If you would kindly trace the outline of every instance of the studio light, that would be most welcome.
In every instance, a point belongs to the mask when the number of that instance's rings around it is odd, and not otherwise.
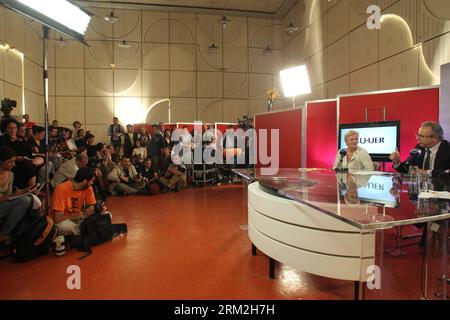
[[[295,107],[295,97],[299,95],[311,93],[310,83],[306,65],[302,65],[296,67],[285,69],[280,72],[280,77],[285,97],[293,97],[293,107]]]
[[[39,0],[0,0],[0,3],[13,10],[41,23],[70,37],[78,40],[84,43],[84,36],[91,18],[91,14],[78,6],[67,0],[52,0],[51,2]]]
[[[70,0],[54,0],[50,1],[38,0],[0,0],[0,5],[32,19],[42,24],[43,36],[43,77],[44,109],[45,143],[45,182],[46,190],[45,213],[49,214],[50,190],[49,163],[49,141],[48,96],[48,49],[49,33],[51,29],[66,35],[70,38],[75,39],[85,44],[84,35],[90,22],[92,14],[76,5]],[[65,41],[61,36],[60,40]]]

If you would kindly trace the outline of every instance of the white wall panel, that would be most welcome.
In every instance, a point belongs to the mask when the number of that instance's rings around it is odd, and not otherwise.
[[[66,44],[62,47],[56,44],[55,47],[55,66],[62,68],[84,68],[84,45],[77,41],[67,40],[66,38]]]
[[[188,99],[184,98],[175,98],[171,100],[171,105],[172,113],[171,122],[192,122],[197,120],[197,99],[191,98]]]
[[[86,115],[86,119],[87,123],[92,124],[102,124],[107,125],[112,123],[113,113],[113,97],[86,97],[85,104]]]
[[[127,97],[125,96],[140,97],[141,95],[141,87],[142,83],[141,78],[141,70],[114,70],[114,89],[115,95]]]
[[[123,48],[119,47],[120,42],[114,42],[114,63],[117,69],[137,69],[141,67],[141,45],[139,42],[135,42],[127,41],[130,46],[129,48]]]
[[[238,118],[242,119],[242,116],[248,114],[248,100],[244,99],[224,99],[223,102],[223,117],[222,121],[227,122],[231,122],[236,123]]]
[[[56,75],[55,76],[55,90],[57,96],[84,96],[85,93],[84,88],[84,69],[75,69],[57,68],[55,71]]]
[[[80,120],[80,119],[84,121],[85,117],[85,97],[56,97],[56,116],[57,120],[61,123],[71,124],[76,120]]]
[[[112,96],[114,92],[113,83],[113,73],[114,73],[112,69],[85,69],[85,80],[86,96]]]
[[[196,45],[174,44],[170,44],[170,69],[175,70],[196,71]]]
[[[418,86],[418,55],[421,48],[417,47],[383,61],[379,63],[380,69],[380,89],[405,88]]]
[[[223,107],[223,103],[222,99],[205,99],[199,98],[197,101],[197,120],[201,120],[204,122],[211,122],[222,121]]]
[[[142,69],[163,70],[169,70],[169,45],[160,43],[142,43]]]
[[[199,97],[218,98],[222,98],[223,93],[222,80],[222,73],[216,72],[197,72],[197,96]]]
[[[191,44],[196,43],[197,36],[196,35],[196,17],[194,14],[176,13],[170,13],[170,43],[180,43]]]
[[[248,74],[244,73],[224,73],[224,98],[248,98]]]
[[[196,97],[197,83],[196,76],[196,72],[182,71],[170,71],[170,97]]]
[[[142,36],[144,42],[154,42],[165,43],[169,42],[169,12],[156,12],[142,11],[142,22],[143,38]]]
[[[144,70],[143,73],[142,95],[145,97],[169,97],[169,71],[152,71]]]

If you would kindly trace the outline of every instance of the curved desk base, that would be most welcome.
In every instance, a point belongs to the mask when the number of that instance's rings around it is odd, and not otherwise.
[[[365,282],[370,275],[367,271],[368,267],[374,264],[375,248],[375,231],[364,231],[303,204],[273,195],[262,188],[257,181],[248,186],[248,221],[249,227],[248,231],[252,244],[272,259],[302,271],[321,276],[337,279],[361,282]],[[274,261],[270,260],[271,270],[273,270]],[[257,253],[253,247],[252,254]]]

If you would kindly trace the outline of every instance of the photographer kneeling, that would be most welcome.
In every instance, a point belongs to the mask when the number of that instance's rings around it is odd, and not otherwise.
[[[80,235],[80,225],[84,218],[94,213],[94,207],[96,201],[92,187],[95,177],[95,173],[94,169],[87,167],[83,167],[78,170],[73,180],[67,181],[58,185],[53,195],[52,202],[52,208],[53,218],[60,233],[65,236],[72,235]]]

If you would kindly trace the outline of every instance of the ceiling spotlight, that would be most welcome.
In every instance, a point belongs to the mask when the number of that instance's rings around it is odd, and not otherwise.
[[[62,36],[57,40],[57,43],[56,43],[59,47],[63,47],[66,46],[67,43]]]
[[[122,42],[118,44],[118,47],[123,49],[127,49],[131,47],[131,45],[124,40]]]
[[[226,16],[222,16],[222,18],[218,20],[218,23],[222,25],[222,29],[223,27],[224,29],[231,23],[231,19],[230,21]]]
[[[107,15],[103,17],[104,20],[112,24],[116,23],[116,21],[117,23],[119,19],[116,15],[115,17],[113,10],[110,14],[111,15]]]
[[[208,50],[212,52],[212,51],[216,51],[220,48],[216,46],[215,43],[212,43],[208,48]]]
[[[273,52],[273,50],[270,46],[266,46],[263,50],[264,55],[265,54],[269,54]]]
[[[294,33],[298,31],[298,27],[294,26],[293,22],[289,23],[288,28],[287,26],[284,30],[288,36],[292,36]]]

